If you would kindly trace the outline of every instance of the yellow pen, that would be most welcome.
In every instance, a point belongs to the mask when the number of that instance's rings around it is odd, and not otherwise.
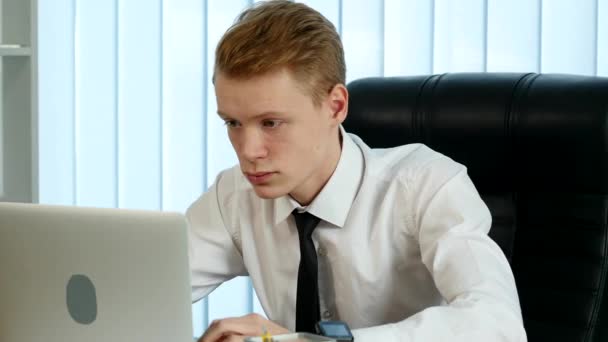
[[[261,335],[262,341],[263,342],[271,342],[273,341],[272,337],[269,333],[265,327],[263,328],[264,332],[262,336]]]

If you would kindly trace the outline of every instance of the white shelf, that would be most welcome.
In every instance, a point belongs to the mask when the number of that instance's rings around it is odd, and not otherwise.
[[[23,202],[37,202],[37,98],[36,94],[37,86],[37,0],[0,0],[0,127],[2,140],[0,142],[0,158],[2,158],[0,177],[0,201]]]
[[[30,56],[31,54],[31,48],[29,47],[10,47],[4,46],[0,44],[0,56]]]

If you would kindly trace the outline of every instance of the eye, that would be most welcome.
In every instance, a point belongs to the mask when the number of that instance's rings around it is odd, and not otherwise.
[[[266,128],[277,128],[282,122],[279,120],[264,120],[262,123],[262,125]]]
[[[228,127],[231,128],[235,128],[241,125],[240,124],[238,121],[234,120],[224,120],[224,124]]]

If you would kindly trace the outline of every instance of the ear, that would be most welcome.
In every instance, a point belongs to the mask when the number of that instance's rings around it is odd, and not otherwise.
[[[331,111],[332,115],[332,120],[335,120],[337,124],[340,124],[346,119],[348,111],[348,91],[346,87],[342,84],[336,84],[332,89],[328,95],[329,107]]]

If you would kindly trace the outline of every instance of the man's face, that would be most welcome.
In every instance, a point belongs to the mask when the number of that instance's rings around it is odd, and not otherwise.
[[[289,194],[302,204],[308,204],[326,183],[334,169],[340,154],[338,129],[346,114],[347,93],[344,87],[332,90],[319,106],[315,106],[311,97],[286,69],[243,80],[226,77],[219,71],[215,76],[215,86],[219,116],[226,122],[229,138],[239,160],[241,170],[252,185],[257,195],[262,198],[275,198]]]

